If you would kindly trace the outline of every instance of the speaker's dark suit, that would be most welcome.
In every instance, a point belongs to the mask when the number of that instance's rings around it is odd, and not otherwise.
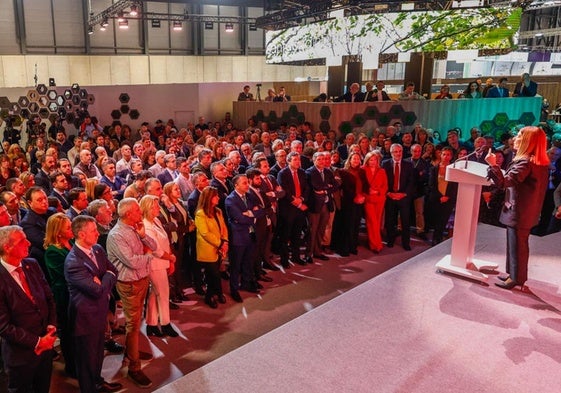
[[[225,200],[225,206],[228,219],[228,224],[230,231],[230,288],[231,292],[237,292],[240,287],[240,279],[242,288],[250,288],[255,279],[252,267],[252,256],[255,240],[255,228],[256,218],[242,214],[248,211],[253,212],[255,216],[261,216],[265,213],[263,209],[254,210],[255,205],[252,199],[246,197],[245,203],[237,192],[233,191]]]
[[[527,88],[523,83],[524,82],[519,82],[517,83],[513,92],[513,96],[528,97],[534,97],[537,93],[537,83],[533,81],[529,81],[531,82]]]
[[[393,245],[397,233],[398,213],[401,218],[402,237],[402,246],[406,248],[410,247],[410,208],[415,189],[415,173],[411,162],[402,159],[400,165],[399,187],[397,192],[406,194],[407,196],[400,200],[394,200],[389,197],[386,198],[385,211],[385,225],[387,233],[387,238],[388,244]],[[393,158],[382,162],[382,167],[386,172],[388,183],[388,192],[394,192],[394,163]]]
[[[293,260],[299,258],[302,231],[306,225],[306,213],[291,203],[295,198],[295,186],[292,173],[290,167],[285,167],[278,173],[277,180],[280,186],[284,189],[285,193],[284,197],[279,200],[279,233],[281,264],[288,265],[289,250],[288,246],[290,242]],[[297,173],[301,191],[301,198],[304,204],[308,203],[310,189],[306,179],[305,173],[302,169],[298,169]]]
[[[0,266],[0,336],[2,340],[2,357],[9,379],[8,392],[22,392],[33,391],[43,393],[47,393],[49,389],[52,367],[52,351],[46,351],[38,356],[34,351],[40,337],[46,334],[48,325],[56,326],[55,302],[51,291],[37,262],[31,258],[22,260],[21,264],[27,280],[34,302],[30,300],[23,290],[1,263]]]
[[[488,175],[499,188],[506,190],[504,203],[500,216],[500,222],[507,226],[507,256],[506,267],[511,279],[522,285],[527,279],[529,251],[528,240],[531,228],[538,222],[544,197],[548,184],[548,166],[539,166],[525,159],[510,162],[507,172],[503,175],[499,167],[489,167]]]
[[[364,94],[361,92],[357,92],[354,96],[354,101],[353,99],[353,95],[350,91],[338,97],[333,101],[336,102],[363,102],[364,100]]]
[[[75,246],[70,251],[66,258],[64,271],[70,295],[69,314],[69,322],[73,332],[76,363],[76,369],[81,391],[86,392],[96,391],[96,385],[102,383],[101,373],[104,349],[104,334],[106,326],[106,316],[109,310],[109,300],[111,292],[117,280],[117,270],[109,260],[102,247],[95,244],[92,249],[98,266],[82,250]]]

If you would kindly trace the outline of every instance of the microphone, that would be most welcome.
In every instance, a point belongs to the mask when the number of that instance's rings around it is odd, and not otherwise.
[[[455,161],[454,164],[459,161],[464,160],[466,161],[466,164],[464,169],[467,168],[467,162],[471,156],[478,155],[476,154],[482,155],[486,155],[489,149],[490,148],[486,145],[485,145],[481,147],[474,150],[474,151],[467,155]],[[455,164],[454,167],[455,169]]]

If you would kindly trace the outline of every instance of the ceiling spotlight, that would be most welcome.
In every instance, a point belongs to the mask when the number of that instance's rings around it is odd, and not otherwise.
[[[232,23],[226,23],[225,26],[225,31],[228,32],[232,32],[234,31],[234,27]]]
[[[537,38],[543,37],[544,34],[542,33],[536,33],[535,36]]]
[[[121,29],[127,29],[129,28],[128,21],[127,19],[123,19],[123,20],[118,22],[120,30]]]
[[[103,27],[107,27],[109,23],[108,20],[108,18],[106,17],[102,20],[101,25]]]
[[[131,5],[129,15],[135,17],[138,15],[138,7],[135,5]]]
[[[106,25],[103,25],[103,22],[100,26],[100,31],[106,31]]]
[[[121,22],[125,20],[124,15],[124,13],[122,11],[117,13],[117,18],[118,22]]]
[[[92,26],[91,25],[88,29],[88,34],[91,35],[94,33],[94,30]]]
[[[182,22],[180,21],[173,21],[173,30],[176,31],[181,31],[182,29]]]

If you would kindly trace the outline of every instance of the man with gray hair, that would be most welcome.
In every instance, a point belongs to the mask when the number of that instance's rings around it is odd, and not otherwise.
[[[171,182],[177,178],[176,162],[176,158],[175,154],[166,154],[164,157],[165,169],[156,177],[161,181],[162,186],[170,182]]]
[[[125,356],[124,362],[129,361],[128,376],[140,387],[146,388],[151,386],[153,382],[142,372],[141,367],[139,345],[140,328],[144,305],[149,283],[149,265],[153,255],[144,249],[155,250],[157,246],[156,242],[146,234],[142,219],[142,213],[136,198],[125,198],[119,202],[118,209],[119,220],[115,226],[109,233],[107,241],[107,251],[110,260],[117,269],[118,273],[116,288],[121,298],[126,323]],[[149,360],[152,356],[146,356]]]
[[[20,226],[0,227],[0,337],[2,341],[2,355],[4,366],[8,379],[8,392],[26,392],[49,393],[52,367],[53,346],[56,339],[56,321],[54,297],[37,262],[33,259],[27,257],[30,244]]]
[[[156,163],[149,168],[148,170],[152,173],[153,177],[157,177],[166,169],[164,157],[166,156],[166,152],[163,150],[159,150],[155,153],[155,157]]]

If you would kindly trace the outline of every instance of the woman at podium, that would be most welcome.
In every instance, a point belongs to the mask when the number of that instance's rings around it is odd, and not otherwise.
[[[504,175],[497,164],[496,157],[490,150],[485,160],[489,163],[488,176],[499,188],[505,189],[505,198],[500,216],[500,222],[507,226],[506,270],[509,276],[498,278],[502,281],[494,284],[505,289],[511,289],[517,286],[523,286],[527,278],[529,251],[528,241],[531,228],[537,224],[539,218],[548,180],[548,171],[549,159],[547,153],[547,142],[545,133],[540,127],[529,126],[521,129],[514,139],[514,149],[516,153]]]

